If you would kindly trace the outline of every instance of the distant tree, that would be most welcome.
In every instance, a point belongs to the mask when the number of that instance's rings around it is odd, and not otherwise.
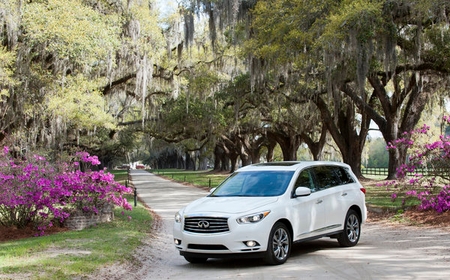
[[[387,149],[387,145],[384,139],[382,138],[374,138],[376,139],[372,139],[367,143],[366,148],[368,150],[367,154],[368,154],[366,167],[380,167],[387,168],[389,163],[389,155]]]

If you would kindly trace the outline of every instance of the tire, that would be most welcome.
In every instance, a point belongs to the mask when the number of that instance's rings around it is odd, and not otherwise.
[[[277,222],[273,227],[269,235],[268,245],[267,248],[266,255],[264,259],[265,262],[271,265],[279,265],[285,263],[289,256],[291,251],[292,245],[292,240],[290,232],[286,226],[282,222]]]
[[[338,241],[341,247],[350,247],[355,246],[358,242],[360,237],[361,231],[361,223],[359,215],[353,210],[349,210],[347,214],[345,219],[344,228],[343,232],[338,235],[337,238]]]
[[[191,263],[195,263],[193,264],[200,263],[204,263],[206,262],[208,258],[204,257],[198,257],[184,256],[185,260]]]

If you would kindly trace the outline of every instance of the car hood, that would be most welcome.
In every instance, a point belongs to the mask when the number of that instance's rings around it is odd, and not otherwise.
[[[210,214],[214,213],[221,214],[236,214],[249,212],[255,209],[257,209],[275,202],[280,198],[276,197],[204,197],[193,202],[188,205],[184,210],[184,215],[201,214]],[[271,210],[269,209],[260,209],[263,210]]]

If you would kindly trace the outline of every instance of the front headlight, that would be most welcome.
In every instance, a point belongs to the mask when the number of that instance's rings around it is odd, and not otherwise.
[[[241,224],[255,223],[259,222],[265,218],[270,212],[271,211],[264,211],[262,212],[244,216],[243,217],[239,217],[237,220],[238,223]]]
[[[180,212],[177,212],[175,215],[175,222],[177,223],[181,223],[182,219],[182,214],[181,216]]]

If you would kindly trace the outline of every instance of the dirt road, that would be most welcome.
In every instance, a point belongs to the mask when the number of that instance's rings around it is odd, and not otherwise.
[[[439,229],[409,227],[382,223],[367,223],[363,226],[361,238],[357,246],[350,248],[339,248],[337,241],[327,238],[296,244],[288,261],[280,266],[268,266],[258,260],[224,260],[212,259],[204,264],[190,264],[179,255],[172,242],[172,233],[173,217],[176,211],[193,200],[207,194],[204,190],[175,183],[143,171],[133,170],[131,174],[133,183],[137,188],[139,196],[160,218],[153,237],[148,242],[135,256],[142,264],[140,269],[119,265],[103,270],[101,276],[110,279],[331,279],[450,279],[450,232]]]

